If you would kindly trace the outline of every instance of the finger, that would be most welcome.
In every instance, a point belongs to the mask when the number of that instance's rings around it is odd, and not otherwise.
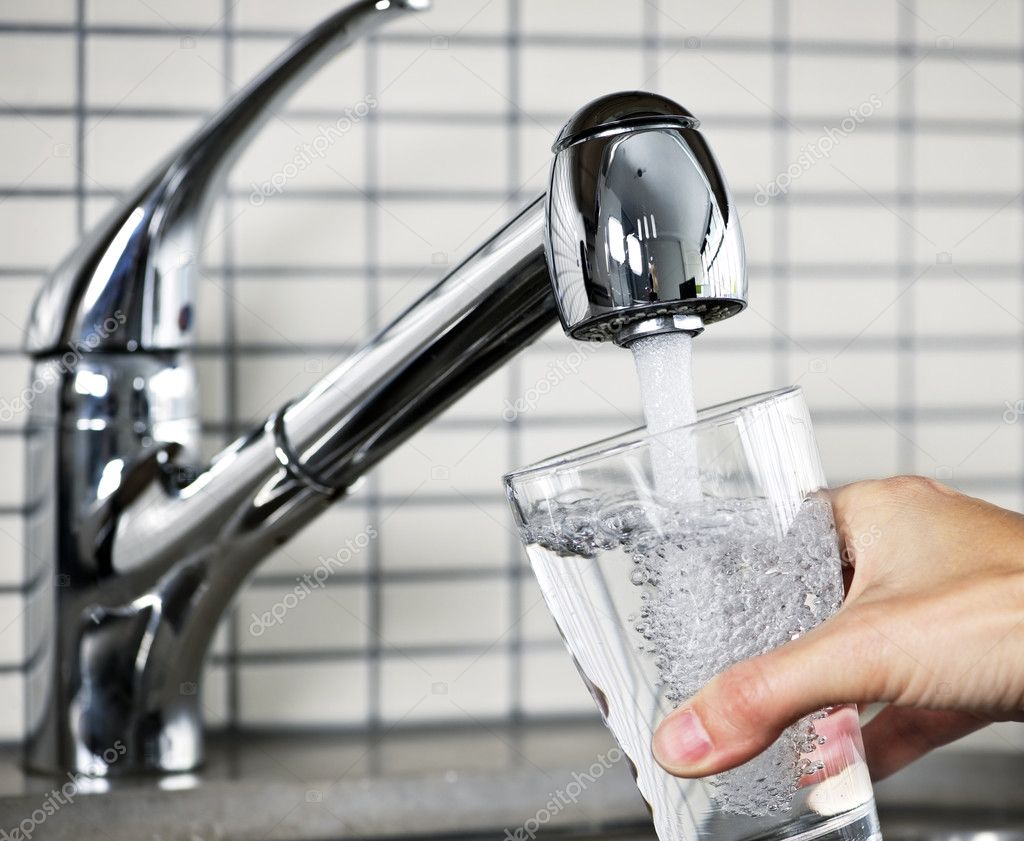
[[[989,721],[965,712],[928,710],[905,707],[888,706],[876,715],[862,730],[865,751],[872,778],[876,780],[883,779],[931,751],[987,726]]]
[[[878,646],[863,621],[851,617],[852,612],[841,612],[805,636],[770,653],[737,664],[715,677],[699,692],[662,722],[655,734],[652,746],[656,760],[670,773],[684,777],[701,777],[737,766],[759,754],[780,736],[782,730],[803,716],[827,706],[883,700],[888,692],[897,692],[907,678],[901,658],[879,659],[886,650]]]

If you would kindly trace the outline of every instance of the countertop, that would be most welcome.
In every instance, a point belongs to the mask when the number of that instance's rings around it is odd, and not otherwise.
[[[442,837],[446,836],[503,838],[544,809],[552,795],[614,748],[609,735],[599,723],[575,721],[518,725],[486,725],[346,735],[310,733],[211,736],[207,767],[195,774],[81,785],[69,802],[61,803],[50,793],[69,781],[23,774],[15,749],[0,750],[0,828],[11,834],[25,819],[32,838],[176,841],[203,839],[290,839],[294,841],[354,838]],[[938,754],[875,787],[883,822],[916,821],[915,814],[955,813],[961,821],[972,815],[987,825],[1024,825],[1024,755],[1017,753]],[[544,821],[544,832],[611,833],[617,838],[651,838],[646,809],[623,762],[603,772],[577,799]]]

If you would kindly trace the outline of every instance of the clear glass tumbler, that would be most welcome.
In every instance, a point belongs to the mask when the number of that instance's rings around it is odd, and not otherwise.
[[[699,780],[676,779],[657,766],[650,751],[653,731],[664,716],[728,665],[782,645],[824,621],[839,608],[843,595],[841,563],[833,517],[809,416],[800,388],[794,387],[704,409],[693,424],[650,437],[642,429],[559,456],[505,476],[508,497],[540,587],[572,657],[617,742],[636,769],[636,783],[651,809],[660,841],[752,839],[872,839],[881,838],[855,708],[843,706],[823,710],[793,725],[763,754],[735,770]]]

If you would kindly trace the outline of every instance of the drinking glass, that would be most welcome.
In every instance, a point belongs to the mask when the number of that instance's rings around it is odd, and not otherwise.
[[[789,727],[767,751],[739,768],[699,780],[675,779],[654,762],[651,749],[653,731],[664,716],[730,664],[773,649],[815,627],[839,608],[843,595],[840,550],[810,419],[800,388],[792,387],[701,410],[694,423],[651,436],[642,429],[593,444],[506,475],[507,494],[535,575],[569,652],[611,732],[635,768],[637,785],[651,809],[660,841],[751,839],[876,839],[881,838],[855,708],[847,705],[825,709]]]

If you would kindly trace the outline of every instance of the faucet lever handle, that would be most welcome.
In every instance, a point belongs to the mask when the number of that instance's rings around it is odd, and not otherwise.
[[[95,572],[98,577],[103,577],[112,573],[112,545],[119,515],[143,494],[159,478],[168,474],[172,461],[184,449],[178,442],[156,442],[138,453],[132,460],[122,465],[119,474],[111,473],[111,477],[116,477],[116,485],[94,505],[91,513],[82,520],[79,536],[80,557],[95,559]]]

